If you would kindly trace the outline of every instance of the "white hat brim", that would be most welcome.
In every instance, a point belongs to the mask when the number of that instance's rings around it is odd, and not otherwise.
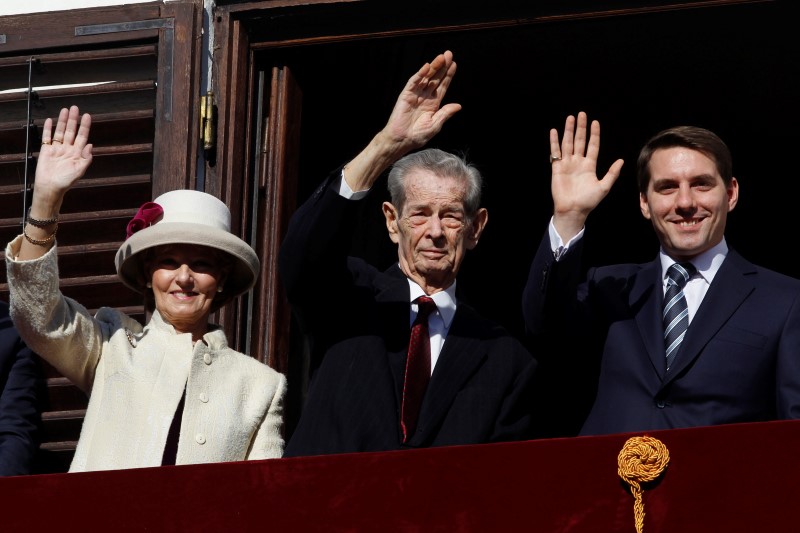
[[[233,260],[233,270],[229,275],[225,285],[225,293],[231,297],[240,295],[253,287],[259,274],[260,262],[254,250],[245,242],[236,236],[226,231],[212,227],[202,227],[195,223],[181,222],[160,222],[136,232],[121,245],[116,254],[115,263],[118,276],[126,286],[138,292],[144,292],[143,279],[142,252],[153,247],[170,244],[192,244],[213,248],[229,254]]]

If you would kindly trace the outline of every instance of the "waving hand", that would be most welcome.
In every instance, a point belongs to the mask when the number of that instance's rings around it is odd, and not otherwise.
[[[91,117],[88,113],[81,116],[77,106],[73,106],[69,109],[61,109],[55,128],[51,118],[46,119],[43,126],[42,143],[37,162],[34,187],[31,205],[24,231],[25,237],[21,242],[18,259],[27,260],[41,257],[54,243],[58,225],[58,216],[65,193],[84,175],[92,160],[92,145],[88,143],[89,133],[91,126]]]
[[[582,229],[589,214],[606,196],[618,177],[624,162],[620,159],[616,160],[602,179],[598,179],[596,171],[600,142],[600,123],[592,120],[590,133],[587,141],[587,114],[580,111],[576,120],[574,116],[567,116],[563,138],[560,144],[557,129],[550,129],[550,144],[552,167],[551,192],[554,204],[554,226],[565,243]]]
[[[345,178],[352,190],[364,190],[370,188],[381,172],[410,151],[423,147],[440,131],[446,121],[461,109],[461,105],[456,103],[441,105],[444,97],[456,71],[456,65],[450,50],[436,56],[430,63],[425,63],[408,81],[398,97],[392,112],[385,126],[372,140],[345,168]]]

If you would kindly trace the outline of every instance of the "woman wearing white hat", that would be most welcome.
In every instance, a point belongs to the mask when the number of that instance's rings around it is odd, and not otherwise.
[[[88,408],[70,472],[271,458],[282,456],[282,414],[286,377],[252,358],[230,349],[221,328],[208,323],[209,314],[254,285],[260,264],[252,248],[230,232],[230,213],[223,203],[209,194],[187,190],[171,191],[144,205],[128,226],[128,236],[116,254],[117,273],[126,285],[143,293],[152,317],[145,326],[113,308],[100,308],[93,317],[82,305],[60,294],[55,241],[59,210],[65,193],[84,174],[92,159],[92,145],[87,143],[92,118],[75,107],[62,109],[54,131],[51,118],[45,121],[32,202],[23,233],[6,246],[6,254],[12,318],[27,344],[90,396]]]

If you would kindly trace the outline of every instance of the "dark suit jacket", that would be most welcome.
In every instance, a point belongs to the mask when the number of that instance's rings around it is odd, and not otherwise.
[[[590,268],[585,281],[580,282],[580,243],[556,263],[546,233],[532,264],[523,299],[524,315],[530,334],[549,334],[567,339],[585,335],[593,341],[583,356],[602,357],[596,398],[580,434],[602,434],[794,418],[800,417],[800,281],[754,265],[730,249],[689,327],[672,367],[666,371],[661,314],[663,295],[660,261]]]
[[[42,384],[38,363],[33,354],[20,338],[9,317],[8,306],[5,302],[0,302],[0,475],[22,475],[30,472],[32,460],[38,445],[38,432],[40,421],[38,402]]]
[[[297,318],[322,358],[312,377],[308,397],[298,424],[287,445],[285,456],[402,449],[399,421],[400,402],[409,332],[410,295],[407,279],[396,264],[383,273],[359,259],[347,257],[358,202],[342,198],[328,184],[340,174],[334,173],[295,214],[280,252],[280,274]],[[530,428],[530,383],[537,363],[521,343],[501,328],[486,321],[461,300],[424,398],[416,432],[408,443],[408,448],[480,443],[527,438]]]

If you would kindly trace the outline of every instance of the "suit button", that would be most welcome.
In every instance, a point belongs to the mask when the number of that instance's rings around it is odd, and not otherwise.
[[[204,435],[200,433],[198,433],[195,437],[195,439],[197,443],[202,445],[203,444],[206,442],[206,439]]]
[[[665,408],[666,404],[664,400],[658,400],[656,404],[658,408],[662,409]]]
[[[200,393],[199,396],[199,400],[203,403],[207,403],[209,400],[208,395],[205,393]]]
[[[210,365],[212,362],[212,358],[210,354],[206,353],[205,355],[204,353],[204,359],[203,357],[204,362],[206,365]]]

